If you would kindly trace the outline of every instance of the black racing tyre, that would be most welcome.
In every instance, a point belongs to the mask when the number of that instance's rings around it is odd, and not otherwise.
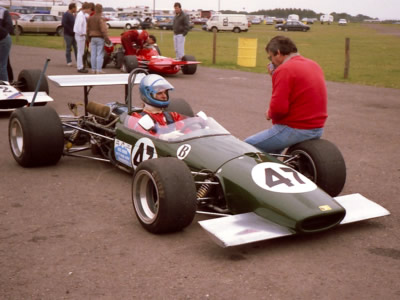
[[[176,98],[174,99],[170,99],[170,103],[166,109],[164,110],[171,112],[177,112],[183,115],[190,117],[194,117],[194,113],[190,105],[186,100],[180,98]]]
[[[344,159],[338,148],[332,143],[323,139],[315,139],[302,142],[294,145],[289,148],[287,152],[288,155],[299,156],[288,164],[307,177],[318,185],[322,189],[332,197],[339,195],[343,188],[346,180],[346,168]]]
[[[133,70],[137,68],[138,68],[139,64],[137,57],[134,55],[125,55],[124,58],[124,62],[125,68],[127,73],[129,73]]]
[[[194,218],[196,210],[196,187],[192,176],[190,170],[185,163],[176,158],[170,157],[146,160],[140,164],[135,172],[132,185],[132,200],[135,212],[141,225],[150,232],[159,234],[179,231],[191,224]]]
[[[11,115],[9,121],[9,143],[13,157],[22,167],[30,167],[50,165],[56,164],[60,159],[63,152],[64,144],[64,138],[62,125],[59,116],[53,108],[47,106],[45,107],[26,107],[15,110]]]
[[[124,62],[124,53],[122,52],[117,52],[116,55],[115,60],[115,64],[116,68],[120,69],[122,66]]]
[[[190,65],[183,65],[181,69],[182,69],[183,74],[191,75],[196,73],[197,69],[197,64],[192,64]],[[186,55],[182,57],[182,61],[196,61],[195,57],[190,55]]]
[[[107,65],[108,64],[111,62],[111,58],[109,54],[105,52],[104,55],[103,63],[102,68],[105,68]]]
[[[18,78],[18,87],[21,92],[34,92],[36,89],[37,84],[40,78],[41,70],[31,69],[27,70],[26,68],[19,73]],[[46,76],[43,76],[40,86],[38,91],[47,92],[45,93],[49,94],[49,89],[48,82]]]

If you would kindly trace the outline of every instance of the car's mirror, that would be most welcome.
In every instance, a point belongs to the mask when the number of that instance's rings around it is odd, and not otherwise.
[[[154,129],[155,125],[154,120],[147,114],[146,113],[138,122],[138,123],[141,127],[147,131]]]

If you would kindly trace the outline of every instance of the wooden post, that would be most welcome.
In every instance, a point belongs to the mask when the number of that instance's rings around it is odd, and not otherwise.
[[[349,74],[350,58],[350,38],[346,38],[345,41],[345,64],[344,75],[344,79],[347,79]]]
[[[216,47],[217,33],[215,30],[213,33],[213,51],[212,60],[212,64],[216,64]]]

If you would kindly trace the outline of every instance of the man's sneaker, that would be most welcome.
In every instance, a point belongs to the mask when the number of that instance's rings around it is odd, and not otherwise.
[[[78,69],[77,71],[80,73],[88,73],[88,70],[84,69]]]
[[[67,63],[68,68],[69,67],[72,67],[73,66],[72,62],[71,62]]]
[[[107,73],[101,70],[99,71],[98,69],[96,73],[99,74],[105,74]]]

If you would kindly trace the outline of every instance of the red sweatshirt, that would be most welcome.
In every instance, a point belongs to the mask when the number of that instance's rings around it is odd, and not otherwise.
[[[293,128],[300,129],[305,129],[322,128],[327,118],[327,90],[323,72],[319,65],[315,62],[299,55],[293,57],[278,67],[275,71],[272,77],[273,90],[268,114],[274,124],[286,125]]]

